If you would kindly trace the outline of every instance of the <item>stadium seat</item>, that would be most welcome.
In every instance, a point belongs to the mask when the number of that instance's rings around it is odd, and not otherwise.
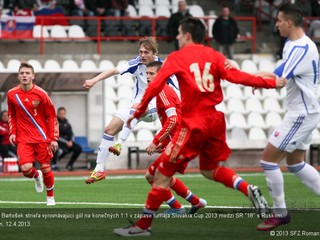
[[[277,100],[281,99],[285,98],[283,97],[285,96],[280,94],[280,90],[272,89],[262,89],[262,95],[267,98],[268,98],[268,97],[277,99]]]
[[[53,59],[49,59],[45,61],[44,66],[44,70],[50,72],[57,72],[61,70],[61,67],[59,63],[57,63],[59,62]]]
[[[94,61],[93,61],[89,59],[84,59],[86,60],[82,60],[82,62],[80,64],[80,68],[82,71],[89,72],[98,72],[98,69]]]
[[[98,69],[100,71],[105,71],[105,70],[114,68],[114,65],[112,61],[108,60],[104,59],[106,60],[102,60],[99,62]]]
[[[75,142],[81,146],[82,148],[82,153],[94,153],[94,149],[90,147],[88,140],[86,136],[75,136],[74,138],[74,142]]]
[[[82,40],[86,40],[85,38],[86,36],[84,32],[82,27],[78,25],[71,25],[69,28],[68,33],[68,37],[72,39]]]
[[[245,59],[241,64],[241,70],[248,73],[254,73],[258,72],[258,69],[255,63],[253,63],[255,62],[249,59]]]
[[[4,65],[2,61],[0,61],[0,69],[1,71],[5,70],[5,69]]]
[[[6,70],[9,72],[18,72],[18,71],[21,61],[17,59],[10,59],[7,64],[7,66]]]
[[[126,10],[128,11],[128,16],[135,17],[139,16],[138,15],[138,14],[134,6],[130,4],[129,4]]]
[[[169,8],[171,5],[170,1],[168,0],[155,0],[155,8],[156,8],[160,6],[165,6]]]
[[[268,112],[265,117],[265,122],[268,127],[276,127],[280,125],[282,121],[282,118],[279,113],[275,112]]]
[[[231,84],[227,86],[226,85],[225,94],[226,92],[225,96],[225,100],[232,98],[235,98],[244,99],[243,92],[240,85],[232,84]]]
[[[243,128],[235,127],[231,129],[230,138],[230,139],[234,140],[243,141],[248,140],[248,136],[246,132]]]
[[[48,29],[46,26],[36,25],[33,28],[33,38],[39,38],[43,37],[44,38],[48,38],[50,37]]]
[[[238,112],[233,112],[232,114],[231,112],[228,118],[229,120],[229,125],[231,129],[235,127],[243,128],[244,129],[248,129],[248,125],[246,119],[243,114],[242,114]]]
[[[225,113],[229,113],[238,112],[244,114],[248,113],[247,112],[245,108],[242,100],[238,98],[230,98],[227,103],[227,110],[226,108],[227,112]]]
[[[145,19],[139,20],[139,35],[142,36],[150,36],[151,34],[151,28],[152,24],[151,19],[152,18],[155,16],[151,6],[145,5],[141,5],[139,6],[138,15],[140,17],[146,18],[150,18],[150,21],[149,19]]]
[[[263,59],[259,61],[258,66],[259,71],[269,72],[273,72],[275,69],[275,64],[272,62],[268,60],[264,59]]]
[[[105,93],[106,99],[109,99],[115,102],[119,101],[118,100],[117,94],[115,90],[112,86],[106,85],[105,88]]]
[[[154,6],[153,0],[138,0],[138,7],[139,9],[144,6],[147,6],[153,8]]]
[[[41,64],[38,60],[34,59],[30,59],[29,58],[28,63],[32,65],[36,73],[39,72],[43,71],[43,68]]]
[[[152,141],[154,137],[151,131],[152,130],[144,129],[139,129],[136,134],[136,141],[139,142],[150,142]]]
[[[106,99],[105,104],[105,112],[108,114],[114,114],[116,111],[117,110],[116,105],[114,101],[110,99]]]
[[[110,86],[116,89],[118,86],[115,76],[112,76],[104,80],[105,81],[105,85],[108,86]]]
[[[263,129],[258,127],[253,127],[251,128],[250,128],[248,136],[249,136],[249,140],[267,140],[267,137]]]
[[[169,8],[165,5],[160,5],[156,7],[155,12],[155,16],[159,18],[156,21],[156,35],[159,36],[168,36],[167,29],[168,22],[171,15]]]
[[[216,110],[220,111],[226,114],[227,113],[227,109],[226,105],[224,101],[223,101],[217,105],[216,106]]]
[[[61,41],[61,40],[65,41],[69,40],[67,39],[68,37],[65,27],[60,25],[53,25],[51,29],[50,34],[51,38],[55,38],[57,40]]]
[[[64,60],[64,62],[63,62],[61,70],[67,72],[75,72],[80,71],[80,69],[76,61],[71,59],[66,59],[68,60]]]
[[[265,96],[262,95],[260,89],[254,89],[254,93],[252,87],[247,87],[246,85],[243,90],[243,94],[245,99],[250,98],[256,98],[260,100],[265,99]]]
[[[195,5],[197,4],[189,6],[189,12],[192,16],[197,17],[204,17],[205,15],[203,10],[201,6],[199,5]]]
[[[266,110],[263,109],[261,102],[259,99],[252,97],[248,98],[247,99],[245,102],[245,108],[248,113],[252,112],[256,112],[262,114],[266,113]]]
[[[267,126],[262,115],[260,113],[254,112],[252,112],[248,114],[247,119],[247,123],[249,127],[259,127],[266,130]]]
[[[286,110],[283,109],[280,105],[277,99],[273,98],[269,98],[271,97],[267,98],[266,98],[263,103],[263,106],[266,111],[268,111],[280,113],[284,113]]]

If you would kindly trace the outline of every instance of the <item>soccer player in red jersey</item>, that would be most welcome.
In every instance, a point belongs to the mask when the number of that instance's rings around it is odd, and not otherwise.
[[[223,94],[220,81],[224,79],[234,83],[260,88],[270,88],[283,87],[288,81],[284,78],[264,78],[243,72],[235,68],[229,69],[224,67],[225,57],[220,53],[209,47],[203,45],[206,33],[206,27],[199,18],[189,17],[181,21],[177,38],[179,42],[180,50],[174,52],[169,55],[154,80],[149,85],[139,106],[134,114],[127,120],[127,127],[133,118],[139,118],[144,112],[149,101],[161,92],[169,76],[173,74],[177,77],[180,86],[182,109],[181,123],[172,140],[160,156],[161,160],[156,172],[152,188],[147,197],[142,217],[134,224],[126,228],[113,229],[115,234],[123,236],[151,236],[151,226],[154,215],[164,200],[170,193],[169,189],[171,177],[177,172],[184,173],[184,164],[199,155],[199,166],[201,174],[207,178],[222,183],[227,187],[238,189],[251,199],[254,205],[258,209],[260,214],[264,212],[267,204],[258,187],[249,185],[230,169],[220,165],[220,163],[227,160],[231,151],[226,142],[226,126],[224,114],[216,110],[215,106],[223,100]]]
[[[156,98],[156,102],[157,112],[163,128],[157,133],[153,140],[146,149],[147,153],[151,156],[155,151],[162,152],[168,144],[181,122],[181,102],[178,96],[174,90],[166,84],[163,89]],[[173,176],[170,182],[170,188],[174,190],[177,194],[192,204],[192,205],[188,213],[193,214],[199,209],[205,207],[207,203],[206,200],[199,198],[190,191],[181,180]],[[180,214],[185,213],[185,209],[175,198],[171,193],[170,199],[164,200],[169,204],[170,208],[163,213],[167,214]],[[148,83],[152,82],[157,73],[162,66],[162,62],[154,61],[147,64],[146,77]],[[161,158],[157,158],[149,167],[145,175],[148,182],[152,185],[153,183],[155,172],[160,162]],[[184,166],[187,167],[187,161]]]
[[[23,175],[29,178],[35,178],[35,188],[38,193],[43,192],[44,184],[47,191],[47,205],[51,206],[55,205],[54,194],[54,177],[50,167],[50,161],[58,147],[57,141],[59,137],[59,127],[57,121],[55,108],[51,100],[48,95],[44,90],[33,83],[35,76],[33,66],[27,63],[21,63],[19,70],[18,77],[20,84],[8,91],[7,96],[8,110],[10,131],[10,135],[9,139],[11,144],[17,146],[17,152],[19,159],[19,164]],[[40,164],[40,170],[37,170],[33,165],[36,158]]]

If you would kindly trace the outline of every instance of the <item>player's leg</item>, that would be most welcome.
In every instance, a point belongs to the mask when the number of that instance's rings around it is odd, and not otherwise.
[[[166,202],[170,207],[170,208],[165,211],[164,214],[171,214],[169,215],[176,214],[185,214],[185,209],[181,204],[175,197],[174,195],[171,195],[169,199],[165,200]],[[159,156],[149,167],[146,172],[145,176],[149,184],[152,186],[154,181],[154,176],[159,163],[160,163],[161,159],[161,156]]]
[[[167,199],[169,199],[172,194],[169,187],[171,176],[167,176],[163,174],[156,170],[156,172],[153,185],[151,191],[149,191],[143,212],[142,216],[136,223],[129,227],[123,228],[117,228],[113,230],[114,233],[121,236],[147,236],[151,235],[151,226],[154,216],[158,210],[161,204]]]
[[[318,195],[320,195],[320,176],[318,171],[312,166],[303,160],[298,163],[295,162],[297,161],[292,161],[292,155],[296,153],[294,152],[288,156],[287,159],[287,167],[289,171],[301,179],[302,183],[307,187],[313,192]],[[305,151],[302,152],[304,152],[303,157],[299,159],[304,159]]]
[[[43,177],[43,182],[46,188],[47,202],[47,206],[53,206],[55,205],[54,192],[54,176],[50,166],[50,161],[53,157],[53,154],[50,147],[47,143],[40,143],[38,144],[34,144],[35,156],[35,157],[38,161],[40,164],[40,169],[42,173]]]
[[[43,191],[43,180],[42,173],[41,171],[36,169],[33,165],[35,161],[34,152],[34,150],[31,144],[22,143],[18,143],[17,153],[19,158],[19,162],[21,170],[24,176],[30,178],[34,178],[35,180],[35,188],[38,193],[44,192]]]
[[[106,176],[105,169],[106,162],[109,157],[110,154],[108,148],[113,145],[115,136],[122,128],[124,122],[120,117],[116,116],[115,115],[104,131],[103,137],[100,144],[98,153],[96,161],[96,165],[94,171],[92,171],[91,175],[86,181],[87,184],[91,184],[97,181],[103,180]]]

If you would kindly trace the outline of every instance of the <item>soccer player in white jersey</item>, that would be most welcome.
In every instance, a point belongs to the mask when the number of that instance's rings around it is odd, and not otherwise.
[[[113,147],[115,136],[122,130],[120,137],[122,141],[126,140],[137,122],[134,122],[130,129],[126,127],[123,127],[127,119],[135,110],[135,108],[140,101],[148,85],[146,77],[146,65],[151,62],[156,61],[162,61],[157,55],[158,53],[158,45],[155,38],[151,37],[144,37],[139,40],[139,55],[129,61],[125,64],[105,71],[91,79],[85,80],[83,87],[87,89],[91,88],[98,82],[118,74],[131,73],[135,78],[135,86],[133,92],[132,98],[127,108],[119,109],[115,114],[110,123],[105,127],[104,132],[99,149],[96,162],[96,166],[90,177],[85,182],[89,184],[105,179],[106,175],[105,170],[105,165],[110,153],[109,151],[118,151],[119,156],[122,147],[118,144]],[[149,105],[144,117],[139,121],[146,121],[148,122],[157,120],[157,113],[155,99],[149,103]],[[172,77],[167,81],[177,89],[177,86]]]
[[[288,82],[286,85],[287,94],[286,98],[287,102],[287,111],[281,124],[274,131],[270,137],[267,145],[264,150],[260,163],[266,175],[266,180],[273,203],[273,215],[257,226],[257,230],[262,231],[267,231],[275,228],[280,225],[289,223],[290,219],[285,200],[283,176],[278,164],[281,160],[286,159],[287,167],[289,171],[299,177],[304,184],[312,191],[316,194],[320,196],[320,175],[316,169],[304,161],[306,152],[310,145],[312,136],[312,132],[317,126],[320,120],[320,108],[316,94],[319,77],[319,57],[317,48],[310,38],[306,36],[302,28],[303,20],[303,16],[300,10],[293,5],[287,3],[280,7],[278,12],[276,25],[282,37],[287,37],[283,52],[283,62],[274,72],[277,76],[287,78]]]

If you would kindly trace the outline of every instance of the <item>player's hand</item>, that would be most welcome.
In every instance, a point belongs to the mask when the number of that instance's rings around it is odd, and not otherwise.
[[[83,89],[84,88],[88,89],[94,86],[95,84],[95,83],[92,79],[88,79],[87,81],[86,79],[83,85]]]
[[[276,78],[276,88],[281,88],[285,86],[287,84],[288,80],[285,78],[283,77],[279,77],[281,78]]]
[[[165,149],[165,145],[164,147],[163,143],[159,143],[156,148],[155,150],[159,153],[162,153]]]
[[[51,149],[54,153],[55,152],[57,151],[59,147],[58,148],[58,143],[55,141],[51,141],[50,144]]]
[[[131,122],[134,118],[133,115],[130,115],[126,122],[126,126],[130,129],[131,129]]]
[[[16,135],[10,135],[9,140],[12,146],[15,146],[16,140]]]
[[[153,155],[156,148],[156,145],[154,143],[150,143],[150,144],[146,149],[148,155]]]

